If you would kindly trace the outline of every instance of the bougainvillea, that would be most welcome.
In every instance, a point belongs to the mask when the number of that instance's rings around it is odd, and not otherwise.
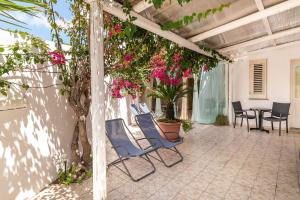
[[[50,60],[51,64],[56,65],[62,65],[66,64],[66,60],[64,55],[58,51],[52,51],[54,52],[49,52],[50,58]]]

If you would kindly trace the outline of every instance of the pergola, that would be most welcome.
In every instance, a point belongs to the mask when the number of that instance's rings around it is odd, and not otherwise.
[[[199,44],[210,47],[232,58],[237,58],[253,51],[269,48],[276,48],[296,43],[299,43],[300,37],[300,0],[220,0],[216,1],[198,0],[194,0],[182,6],[179,5],[176,0],[166,1],[160,10],[155,9],[152,4],[147,3],[143,0],[132,0],[133,8],[132,16],[137,18],[133,23],[138,26],[172,41],[179,45],[205,55],[210,56],[210,54],[199,48]],[[86,0],[91,6],[90,21],[91,19],[91,46],[92,94],[92,122],[93,144],[93,194],[95,200],[106,199],[106,169],[105,136],[104,121],[105,117],[104,106],[104,74],[103,51],[103,10],[122,19],[126,19],[126,15],[123,12],[120,3],[112,1]],[[223,11],[201,21],[196,21],[174,32],[161,30],[159,24],[180,19],[185,15],[189,15],[194,12],[200,12],[213,7],[217,7],[220,3],[228,3],[232,2],[231,6]]]

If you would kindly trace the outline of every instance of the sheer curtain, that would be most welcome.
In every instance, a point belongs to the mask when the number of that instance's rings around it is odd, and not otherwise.
[[[217,67],[209,71],[202,71],[200,81],[198,101],[199,102],[198,106],[197,122],[202,123],[209,124],[214,123],[216,118],[218,114],[223,114],[226,103],[225,98],[226,100],[225,93],[225,64],[219,63]]]
[[[191,118],[193,122],[197,122],[199,121],[198,119],[199,113],[198,115],[199,111],[199,96],[198,81],[198,77],[200,77],[196,74],[193,74],[194,81],[193,94],[193,99],[192,112],[192,116]]]

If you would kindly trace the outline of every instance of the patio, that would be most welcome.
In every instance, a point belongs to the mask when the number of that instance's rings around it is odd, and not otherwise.
[[[138,182],[133,182],[116,168],[112,166],[108,171],[108,200],[117,200],[128,199],[132,200],[141,199],[186,200],[200,199],[217,200],[221,199],[234,200],[250,199],[257,200],[267,200],[271,199],[282,200],[299,200],[300,196],[299,178],[300,176],[300,163],[298,156],[300,145],[300,135],[297,133],[292,133],[279,137],[276,131],[269,134],[251,131],[249,134],[246,129],[238,127],[235,130],[232,126],[221,127],[202,125],[193,125],[196,127],[187,135],[185,135],[185,142],[178,147],[184,157],[183,162],[171,168],[167,168],[153,159],[152,160],[156,166],[157,170],[154,174]],[[51,186],[40,193],[35,199],[92,199],[92,180],[90,179],[81,184],[77,184],[70,186]],[[147,170],[145,163],[139,159],[131,159],[129,166],[137,175]],[[113,160],[116,155],[110,148],[110,145],[107,145],[108,150],[107,155],[108,161]],[[164,154],[171,159],[171,154]]]
[[[55,9],[57,1],[50,0],[42,19],[52,34],[50,40],[27,37],[25,42],[21,34],[0,30],[0,161],[2,199],[63,200],[67,199],[122,200],[190,200],[197,199],[220,200],[300,200],[300,22],[300,0],[220,0],[216,1],[190,0],[100,0],[68,1],[69,11],[64,4]],[[107,130],[106,121],[121,118],[137,138],[144,137],[133,118],[147,114],[158,123],[177,124],[177,136],[173,142],[173,147],[182,141],[178,134],[180,127],[184,142],[177,147],[184,157],[183,161],[169,169],[151,157],[157,171],[139,182],[134,182],[113,165],[107,169],[108,165],[118,157],[108,140],[112,141]],[[124,148],[120,159],[131,159],[126,162],[134,177],[141,177],[152,169],[143,159],[134,157],[147,155],[146,143],[138,150],[128,144],[126,134],[119,134],[119,129],[111,129],[120,144],[114,145],[116,149]],[[160,148],[166,147],[151,144],[154,149],[158,148],[164,158],[171,163],[178,157],[174,153]],[[129,107],[142,102],[148,110],[135,113]],[[236,117],[248,119],[248,113],[250,122],[244,121],[243,127],[232,127]],[[257,131],[253,129],[258,119],[260,123],[266,120],[275,121],[275,130],[271,130],[269,121],[263,126],[256,126]],[[288,109],[273,109],[274,102],[288,105]],[[182,129],[193,125],[193,129],[184,134]],[[234,109],[233,102],[239,102],[241,109]],[[53,14],[57,8],[64,16]],[[176,131],[164,130],[166,136]],[[149,140],[161,141],[155,136]],[[146,124],[149,131],[155,130]],[[263,113],[272,110],[271,115]],[[247,131],[246,125],[253,127]],[[263,132],[265,127],[270,133]],[[28,45],[19,45],[19,41]],[[9,20],[15,20],[8,15]],[[34,41],[39,41],[36,47]]]

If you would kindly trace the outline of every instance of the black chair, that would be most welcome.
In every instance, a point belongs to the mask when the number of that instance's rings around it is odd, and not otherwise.
[[[240,101],[235,101],[237,102],[232,102],[232,104],[234,111],[235,116],[234,123],[234,129],[236,125],[236,120],[237,118],[241,118],[241,127],[243,124],[243,119],[246,118],[247,122],[247,127],[248,133],[250,129],[249,128],[249,119],[255,119],[256,125],[257,128],[257,121],[256,112],[253,110],[244,110],[243,111],[242,106]],[[253,111],[254,113],[254,115],[250,115],[249,116],[248,111]]]
[[[281,122],[284,121],[286,122],[286,133],[288,133],[288,117],[289,113],[290,103],[282,103],[274,102],[272,107],[271,116],[269,117],[263,117],[264,120],[272,122],[271,123],[272,130],[274,130],[273,122],[279,122],[279,135],[281,135]]]

